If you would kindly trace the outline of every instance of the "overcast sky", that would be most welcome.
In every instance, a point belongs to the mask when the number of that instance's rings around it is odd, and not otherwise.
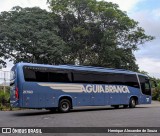
[[[160,78],[160,0],[105,0],[108,1],[113,2],[118,4],[121,10],[126,11],[129,17],[134,19],[134,20],[139,22],[139,26],[143,27],[145,29],[146,33],[150,35],[155,36],[156,39],[151,42],[148,42],[143,45],[139,46],[140,50],[135,52],[136,60],[138,61],[136,61],[140,68],[140,70],[143,70],[149,73],[150,76],[154,76],[155,77]],[[0,12],[2,11],[6,11],[10,10],[13,6],[17,6],[18,5],[22,7],[29,7],[38,6],[43,9],[47,9],[48,5],[46,3],[47,0],[0,0]],[[12,64],[8,63],[7,71],[11,68]]]

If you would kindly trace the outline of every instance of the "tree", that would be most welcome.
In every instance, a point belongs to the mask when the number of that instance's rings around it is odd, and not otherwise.
[[[110,2],[91,0],[48,0],[49,4],[54,16],[59,16],[57,25],[58,25],[60,29],[59,34],[63,39],[66,43],[69,48],[69,52],[65,59],[65,62],[74,64],[76,63],[84,65],[91,65],[109,67],[130,69],[131,70],[138,71],[138,66],[135,62],[135,57],[133,53],[136,50],[138,50],[138,45],[144,43],[153,39],[153,37],[145,34],[145,32],[142,27],[138,27],[138,22],[134,21],[135,20],[129,18],[126,13],[120,10],[117,4],[114,4]]]
[[[51,13],[41,9],[37,7],[31,8],[22,8],[17,6],[17,7],[12,8],[12,10],[8,12],[2,12],[0,15],[0,48],[1,52],[0,53],[0,57],[7,59],[7,58],[16,63],[17,62],[22,62],[20,61],[27,62],[40,63],[51,64],[55,64],[64,63],[63,60],[63,54],[65,54],[66,46],[65,47],[65,42],[57,35],[59,30],[59,29],[55,24],[54,18],[51,17]],[[0,63],[6,64],[5,63],[2,59]]]
[[[152,99],[155,100],[156,100],[160,101],[160,79],[155,79],[157,78],[150,77],[152,80],[157,82],[157,87],[155,87],[155,86],[151,81],[152,93]]]

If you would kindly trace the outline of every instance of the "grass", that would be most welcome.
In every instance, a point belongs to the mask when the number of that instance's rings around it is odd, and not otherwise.
[[[7,87],[5,92],[5,94],[3,90],[0,90],[0,111],[8,111],[15,110],[19,110],[22,108],[15,108],[11,107],[10,102],[10,89],[11,88]]]
[[[12,107],[10,105],[10,93],[8,89],[5,91],[5,92],[0,90],[0,110],[12,110]]]

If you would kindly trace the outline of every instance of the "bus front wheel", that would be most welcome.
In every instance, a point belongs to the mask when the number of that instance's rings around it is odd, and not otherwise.
[[[70,111],[71,107],[71,102],[67,99],[62,99],[61,101],[60,99],[58,110],[61,112],[65,113]]]
[[[132,97],[131,99],[130,97],[129,108],[135,108],[136,104],[136,100]]]

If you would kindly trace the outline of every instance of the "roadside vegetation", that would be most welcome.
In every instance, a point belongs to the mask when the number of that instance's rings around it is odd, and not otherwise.
[[[0,110],[12,110],[11,106],[10,105],[10,94],[9,87],[6,87],[5,93],[3,90],[0,90]]]
[[[147,42],[152,41],[154,37],[146,34],[144,29],[139,26],[138,22],[129,17],[126,12],[120,10],[118,5],[110,2],[91,0],[47,0],[51,11],[47,11],[37,7],[29,8],[23,8],[18,6],[14,7],[9,11],[0,12],[0,50],[1,48],[0,57],[0,62],[3,66],[7,64],[2,58],[8,59],[15,63],[20,62],[24,62],[46,64],[74,64],[96,66],[111,68],[120,68],[134,71],[138,71],[139,67],[136,63],[134,52],[138,50],[140,46]]]
[[[157,87],[156,88],[152,90],[152,98],[153,100],[157,100],[160,101],[160,79],[155,80],[157,81]]]
[[[0,90],[0,111],[8,111],[15,110],[19,110],[22,108],[12,108],[10,104],[10,89],[8,86],[5,92],[2,90]]]

